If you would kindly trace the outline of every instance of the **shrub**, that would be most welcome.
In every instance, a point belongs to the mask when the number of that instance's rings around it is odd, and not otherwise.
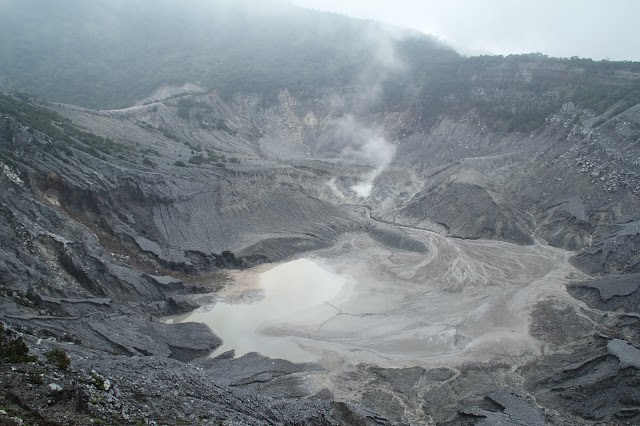
[[[200,165],[206,162],[206,160],[202,154],[198,154],[198,155],[193,156],[189,159],[189,163]]]
[[[12,332],[4,328],[5,327],[0,323],[0,359],[10,363],[34,362],[38,359],[34,356],[28,355],[29,350],[23,339]]]
[[[45,355],[46,358],[49,363],[55,364],[58,369],[63,370],[67,370],[70,364],[71,360],[70,358],[64,350],[55,348],[48,351]]]
[[[179,160],[175,162],[174,161],[174,166],[183,167],[187,167],[187,166],[183,161]]]
[[[93,383],[97,389],[104,391],[108,390],[105,379],[100,375],[94,371],[92,371],[91,374],[91,378]]]
[[[38,367],[28,373],[27,377],[27,381],[30,383],[35,384],[42,384],[44,383],[43,378],[43,376],[46,370],[42,368]]]
[[[157,165],[152,161],[146,157],[144,157],[142,161],[143,164],[153,168],[155,168]]]

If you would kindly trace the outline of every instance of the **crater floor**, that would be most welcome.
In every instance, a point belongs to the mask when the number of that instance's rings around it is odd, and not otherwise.
[[[565,284],[584,275],[568,263],[569,252],[539,243],[528,246],[485,240],[464,240],[444,237],[436,233],[405,228],[406,233],[430,247],[427,254],[394,249],[378,244],[366,234],[347,234],[331,248],[313,252],[296,260],[235,273],[231,284],[210,302],[190,314],[168,319],[177,322],[204,322],[226,343],[214,355],[233,349],[237,356],[252,352],[296,362],[318,361],[331,371],[344,365],[364,363],[387,367],[452,365],[475,361],[491,361],[536,356],[541,353],[541,343],[529,334],[531,309],[540,300],[552,297],[573,304],[581,303],[566,294]]]

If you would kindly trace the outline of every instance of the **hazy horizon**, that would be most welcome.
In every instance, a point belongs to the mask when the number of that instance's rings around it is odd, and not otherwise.
[[[640,2],[629,0],[618,0],[606,3],[594,0],[567,0],[560,2],[545,0],[534,2],[499,0],[456,0],[447,2],[428,0],[398,0],[392,3],[379,0],[351,0],[347,1],[329,0],[291,0],[293,4],[307,8],[338,13],[357,18],[371,19],[395,26],[404,27],[436,36],[464,55],[538,53],[556,57],[569,57],[576,56],[597,59],[640,61],[640,50],[637,46],[637,41],[640,37],[640,27],[635,24],[635,17],[640,16]]]

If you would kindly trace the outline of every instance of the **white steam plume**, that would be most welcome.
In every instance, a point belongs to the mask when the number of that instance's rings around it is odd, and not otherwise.
[[[395,157],[396,148],[391,142],[387,141],[382,128],[375,126],[367,126],[359,122],[355,116],[348,115],[335,121],[336,134],[346,145],[342,153],[358,160],[372,167],[371,171],[361,177],[360,181],[351,187],[358,197],[367,197],[371,194],[375,180],[391,163]],[[406,66],[398,57],[394,47],[397,37],[393,33],[378,25],[371,25],[362,33],[362,49],[370,55],[371,59],[368,66],[363,69],[358,77],[359,90],[355,107],[356,111],[363,114],[370,110],[379,101],[385,81],[396,76],[405,70]]]
[[[364,112],[376,104],[379,100],[383,87],[384,82],[390,78],[405,71],[406,65],[397,55],[395,48],[395,44],[403,35],[397,32],[392,33],[390,29],[385,28],[378,24],[371,24],[365,28],[361,35],[362,49],[370,56],[370,60],[367,66],[362,69],[358,77],[359,89],[359,103],[358,108]]]
[[[368,197],[371,193],[375,179],[391,164],[395,155],[396,147],[386,140],[381,129],[377,127],[365,127],[356,120],[353,115],[347,115],[336,122],[336,136],[347,142],[347,146],[343,150],[341,154],[355,158],[373,167],[373,169],[362,177],[360,181],[350,188],[360,197]]]

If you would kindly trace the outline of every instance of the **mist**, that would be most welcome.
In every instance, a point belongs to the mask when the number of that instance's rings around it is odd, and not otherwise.
[[[347,158],[353,158],[372,167],[374,169],[362,176],[360,181],[351,187],[351,190],[355,192],[357,196],[365,198],[371,194],[375,179],[390,165],[394,158],[396,151],[396,147],[384,138],[382,129],[376,126],[365,126],[359,122],[354,116],[350,114],[336,121],[335,126],[336,136],[349,144],[343,150],[341,155]]]
[[[529,35],[544,36],[573,56],[583,54],[566,41],[580,36],[582,27],[600,36],[609,26],[584,18],[595,3],[493,0],[325,2],[320,6],[360,7],[401,28],[271,0],[0,0],[0,371],[0,388],[12,391],[10,399],[0,392],[0,423],[131,424],[137,417],[149,424],[487,424],[640,424],[638,376],[640,361],[640,63],[524,55],[467,57],[396,18],[402,15],[459,31],[458,49],[495,49],[485,36],[501,29],[500,49],[545,50],[528,43]],[[603,22],[621,14],[615,3],[599,2]],[[615,25],[635,31],[635,8]]]
[[[347,1],[329,0],[292,0],[295,5],[340,13],[354,17],[371,19],[437,36],[464,54],[510,54],[540,52],[551,56],[562,57],[578,56],[599,60],[603,59],[640,61],[640,51],[637,47],[637,41],[640,37],[640,27],[636,22],[640,12],[640,2],[632,0],[618,0],[612,3],[596,0],[565,0],[560,2],[548,0],[530,1],[492,0],[458,0],[446,2],[429,0],[399,0],[395,2],[354,0]]]
[[[407,65],[398,57],[394,44],[405,35],[401,32],[396,32],[385,29],[382,25],[372,23],[366,26],[359,35],[359,42],[353,49],[366,51],[369,59],[360,71],[356,79],[357,91],[353,108],[358,114],[366,114],[379,103],[384,83],[391,78],[399,77],[407,69]],[[341,157],[353,159],[372,168],[371,171],[360,177],[359,181],[350,188],[359,197],[365,198],[369,197],[373,189],[376,178],[387,169],[392,162],[396,152],[396,147],[385,138],[384,129],[375,124],[366,124],[360,121],[356,115],[350,113],[333,121],[332,125],[335,138],[346,146],[341,153]],[[335,188],[335,180],[329,182],[329,187]]]

